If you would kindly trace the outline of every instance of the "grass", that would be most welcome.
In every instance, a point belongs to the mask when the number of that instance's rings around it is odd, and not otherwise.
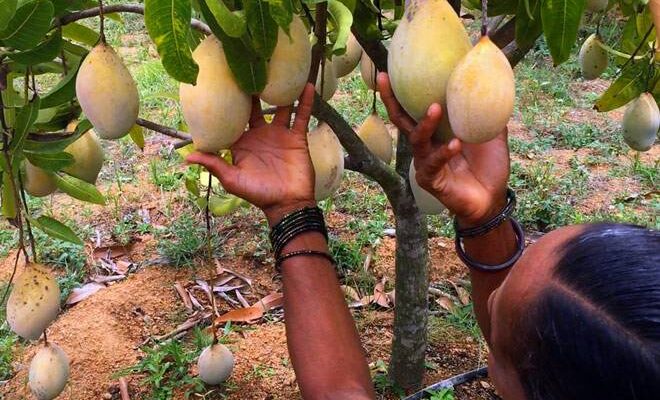
[[[0,381],[9,379],[14,373],[12,364],[15,348],[18,344],[18,337],[10,330],[6,321],[6,298],[4,303],[0,305],[0,321],[3,321],[0,327]],[[0,281],[0,296],[4,293],[7,287],[6,283]]]
[[[454,392],[453,388],[442,388],[444,389],[434,390],[430,390],[426,392],[428,395],[428,400],[453,400],[455,399]]]
[[[162,231],[157,234],[159,238],[157,247],[161,255],[169,260],[173,266],[191,266],[196,257],[202,256],[207,253],[207,233],[204,223],[196,219],[188,212],[184,212]],[[218,236],[212,232],[211,239],[211,251],[217,250]]]
[[[466,305],[457,305],[450,311],[441,315],[430,315],[427,331],[428,340],[431,345],[446,342],[449,340],[456,340],[467,336],[477,341],[483,341],[483,337],[474,313],[473,306],[473,302]]]

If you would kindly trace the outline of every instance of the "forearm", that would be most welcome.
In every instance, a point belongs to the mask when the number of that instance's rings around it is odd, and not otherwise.
[[[337,398],[361,400],[375,398],[366,361],[353,320],[339,285],[334,267],[327,259],[315,256],[298,256],[285,261],[281,267],[284,287],[284,301],[288,348],[302,394],[305,399],[326,399]],[[313,232],[299,235],[285,247],[283,253],[299,250],[309,250],[328,251],[326,240],[320,233]]]

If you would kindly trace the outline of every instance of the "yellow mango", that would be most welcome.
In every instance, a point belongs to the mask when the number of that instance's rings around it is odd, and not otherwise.
[[[660,112],[657,104],[653,96],[649,93],[643,93],[627,107],[623,119],[624,141],[633,149],[639,151],[648,151],[653,145],[655,141],[657,132],[660,127]]]
[[[136,84],[126,67],[110,45],[103,42],[92,49],[83,62],[79,70],[76,80],[76,94],[81,107],[85,115],[94,126],[101,138],[108,139],[116,139],[126,135],[135,123],[139,113],[139,98]]]
[[[515,83],[513,71],[504,53],[485,35],[474,48],[461,60],[452,73],[447,84],[447,111],[450,124],[455,136],[468,143],[482,143],[490,140],[502,133],[511,117],[513,111],[515,96]]]
[[[180,100],[185,120],[188,125],[194,146],[199,151],[214,153],[224,149],[228,149],[243,133],[249,120],[251,111],[251,97],[240,89],[228,65],[221,43],[213,36],[209,36],[200,43],[193,53],[193,58],[199,66],[199,73],[196,86],[184,83],[180,85]]]
[[[104,162],[104,153],[99,139],[94,130],[89,130],[78,139],[66,147],[64,151],[70,154],[74,157],[74,163],[62,170],[73,176],[83,180],[91,184],[95,184]]]
[[[54,193],[57,189],[53,176],[48,172],[40,168],[35,166],[26,160],[25,165],[24,181],[23,182],[25,191],[32,196],[37,197],[43,197]]]
[[[217,385],[225,381],[231,375],[234,365],[234,357],[230,350],[222,344],[218,343],[207,347],[203,350],[198,359],[198,366],[199,376],[202,381],[209,385]]]
[[[392,161],[393,145],[393,141],[392,136],[385,125],[384,121],[376,114],[371,113],[356,132],[362,140],[370,151],[385,163],[388,164]]]
[[[409,171],[409,180],[411,189],[416,203],[421,213],[428,215],[441,214],[446,208],[437,198],[427,191],[419,186],[416,179],[416,171],[414,165],[414,160],[411,160]]]
[[[346,51],[343,55],[335,56],[332,59],[336,75],[339,78],[347,75],[354,70],[360,61],[363,52],[361,47],[354,35],[350,33],[346,46]]]
[[[323,200],[333,194],[339,187],[342,179],[344,168],[344,153],[340,142],[330,127],[325,123],[321,123],[318,127],[307,134],[310,157],[315,171],[315,196],[317,201]]]
[[[40,349],[32,359],[28,375],[30,389],[34,396],[39,400],[50,400],[54,399],[63,391],[69,377],[70,370],[68,357],[60,347],[53,343],[49,343]]]
[[[376,82],[377,70],[375,65],[366,52],[363,52],[361,57],[360,64],[360,70],[361,76],[366,86],[371,90],[376,90]]]
[[[388,67],[392,89],[397,99],[410,116],[417,120],[423,117],[432,103],[438,103],[445,107],[446,103],[447,82],[451,73],[462,58],[472,47],[463,23],[446,0],[409,0],[404,15],[394,34],[389,48]],[[445,131],[449,128],[445,123]]]
[[[305,25],[297,15],[289,26],[290,38],[280,27],[277,44],[269,61],[267,70],[268,82],[260,96],[263,101],[275,106],[284,106],[292,104],[300,95],[306,84],[311,64],[311,46]]]
[[[334,68],[333,63],[326,60],[323,70],[323,81],[322,83],[321,76],[322,69],[319,65],[319,69],[315,86],[316,88],[316,92],[320,94],[323,100],[327,101],[331,99],[336,91],[338,86],[338,81],[335,72]]]
[[[600,38],[595,34],[591,34],[585,41],[581,47],[578,56],[578,60],[581,68],[581,72],[584,79],[589,80],[598,78],[606,69],[609,61],[607,52],[604,48],[600,46]]]

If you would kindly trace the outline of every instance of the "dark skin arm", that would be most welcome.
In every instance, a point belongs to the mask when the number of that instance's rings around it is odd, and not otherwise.
[[[288,349],[302,394],[305,399],[335,399],[362,400],[375,398],[367,364],[352,317],[348,309],[333,266],[323,258],[311,256],[301,256],[288,259],[282,265],[282,273]],[[314,206],[314,173],[307,147],[307,128],[311,113],[314,91],[314,86],[308,85],[303,93],[293,125],[289,127],[292,107],[279,107],[271,124],[264,120],[258,99],[254,101],[250,127],[231,148],[235,165],[230,165],[215,155],[196,152],[188,157],[188,162],[201,164],[220,180],[227,191],[243,198],[263,210],[270,225],[274,225],[288,213],[306,206]],[[324,237],[317,233],[306,233],[298,236],[285,247],[283,253],[299,250],[329,251]]]
[[[441,106],[435,103],[430,106],[425,117],[418,124],[405,112],[394,96],[387,74],[381,72],[378,77],[378,86],[381,92],[381,98],[386,107],[391,120],[407,137],[411,143],[416,171],[416,179],[420,186],[438,198],[457,219],[460,227],[471,227],[480,225],[494,216],[505,206],[510,162],[506,131],[491,141],[481,144],[473,144],[465,143],[455,138],[445,145],[431,140],[432,135],[436,131],[443,116]],[[515,234],[510,223],[506,222],[484,236],[464,240],[464,247],[468,255],[476,261],[490,265],[497,265],[507,260],[514,254],[516,247]],[[488,309],[488,298],[507,276],[508,269],[497,273],[487,273],[471,270],[472,292],[476,316],[484,336],[488,341],[490,334],[490,317]]]

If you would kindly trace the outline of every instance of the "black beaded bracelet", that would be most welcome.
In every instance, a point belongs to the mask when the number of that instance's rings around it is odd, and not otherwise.
[[[514,265],[522,255],[525,248],[525,237],[523,228],[517,220],[510,218],[516,237],[516,251],[510,259],[499,265],[488,265],[480,263],[470,258],[466,253],[463,247],[462,238],[456,235],[455,243],[457,255],[461,260],[464,263],[469,267],[484,272],[497,272],[508,268]]]
[[[288,214],[280,221],[272,227],[270,234],[270,238],[275,258],[278,259],[282,250],[288,242],[302,233],[310,231],[314,231],[322,233],[327,241],[328,235],[322,212],[318,207],[306,207]]]
[[[298,251],[294,251],[280,256],[276,259],[275,267],[278,272],[281,272],[281,266],[284,261],[291,258],[301,256],[312,256],[321,257],[326,259],[332,264],[336,263],[335,262],[332,256],[326,252],[313,250],[302,250]]]
[[[461,229],[458,226],[457,218],[455,216],[453,223],[455,232],[457,237],[467,238],[482,236],[494,229],[511,217],[516,205],[516,196],[512,189],[508,188],[507,191],[507,204],[502,210],[502,211],[485,223],[477,227]]]

